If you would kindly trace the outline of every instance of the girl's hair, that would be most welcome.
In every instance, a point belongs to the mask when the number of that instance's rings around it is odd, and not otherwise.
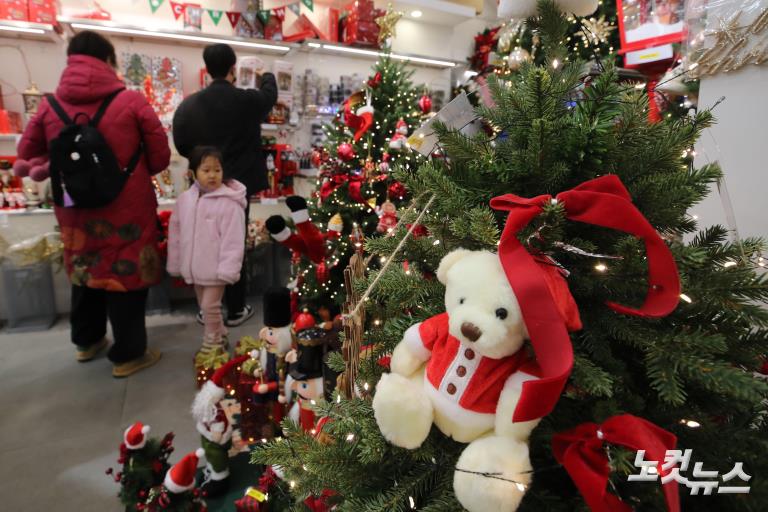
[[[114,47],[108,39],[100,34],[90,31],[83,31],[74,36],[69,42],[67,50],[67,55],[87,55],[101,60],[114,67],[118,66]]]
[[[213,146],[195,146],[189,156],[189,168],[192,172],[190,176],[190,185],[193,184],[196,178],[196,172],[206,157],[211,157],[216,158],[223,166],[223,157],[221,151],[217,148]]]

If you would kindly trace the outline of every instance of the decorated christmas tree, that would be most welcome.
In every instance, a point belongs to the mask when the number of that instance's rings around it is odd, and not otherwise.
[[[386,260],[357,284],[358,307],[367,310],[366,341],[375,345],[360,358],[356,394],[318,405],[318,414],[328,418],[320,433],[311,434],[287,422],[284,439],[254,449],[254,462],[281,465],[297,502],[333,490],[341,511],[587,510],[674,510],[718,511],[760,510],[768,500],[765,455],[768,444],[765,414],[768,385],[753,375],[768,347],[768,278],[759,272],[761,239],[731,240],[724,227],[699,227],[689,212],[722,176],[716,163],[697,168],[685,157],[714,116],[704,109],[694,117],[647,123],[647,95],[619,83],[613,67],[588,80],[581,63],[563,63],[568,50],[560,45],[570,24],[551,3],[544,3],[536,26],[546,58],[540,66],[526,62],[509,82],[489,80],[495,107],[477,109],[488,131],[469,137],[450,126],[438,126],[439,143],[448,159],[425,162],[415,173],[397,172],[416,204],[404,220],[426,226],[429,235],[415,236],[402,225],[392,236],[367,241],[366,250]],[[688,459],[668,457],[671,449],[692,450]],[[726,487],[751,486],[750,494],[730,494]],[[715,483],[709,494],[697,486],[707,479]],[[331,364],[349,372],[338,356]],[[640,473],[648,482],[627,481]],[[382,368],[391,354],[391,370]]]
[[[307,205],[298,198],[290,198],[288,205],[292,210],[298,236],[285,239],[285,223],[275,218],[268,220],[267,227],[275,239],[282,241],[302,257],[296,259],[300,304],[311,306],[340,304],[344,301],[343,270],[352,254],[363,247],[364,240],[378,233],[384,235],[397,223],[397,208],[408,195],[402,183],[393,178],[392,171],[397,167],[408,173],[416,168],[420,157],[408,150],[407,135],[421,124],[422,117],[430,110],[431,100],[411,83],[411,74],[402,62],[395,61],[386,54],[377,62],[363,88],[346,99],[332,122],[325,126],[327,144],[315,152],[314,163],[321,169],[314,198],[307,211],[309,218],[319,231],[306,224]]]

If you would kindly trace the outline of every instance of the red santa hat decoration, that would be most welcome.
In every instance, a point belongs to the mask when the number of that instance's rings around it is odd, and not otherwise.
[[[195,477],[199,460],[204,458],[204,449],[198,448],[195,452],[188,454],[168,470],[163,483],[170,493],[177,494],[192,490],[195,486]]]
[[[144,425],[138,421],[126,429],[124,433],[124,445],[130,450],[137,450],[141,449],[146,445],[147,439],[147,435],[150,431],[150,426]]]
[[[279,215],[274,215],[268,218],[265,225],[272,238],[297,253],[306,256],[315,264],[322,262],[325,256],[324,236],[311,220],[305,198],[298,196],[291,196],[286,199],[286,204],[291,211],[291,216],[296,227],[295,233],[288,229],[284,218]]]

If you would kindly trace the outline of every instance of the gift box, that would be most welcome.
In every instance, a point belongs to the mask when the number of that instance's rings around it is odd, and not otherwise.
[[[0,19],[14,20],[19,21],[28,21],[28,8],[26,0],[0,0]]]
[[[264,39],[270,40],[281,41],[283,40],[282,22],[276,15],[272,15],[264,26],[263,28],[264,34]]]
[[[345,9],[349,14],[349,18],[354,19],[357,21],[374,21],[377,14],[373,0],[356,0],[355,2],[347,5]]]
[[[5,134],[11,134],[22,133],[22,117],[20,113],[6,110],[0,109],[0,133]]]
[[[229,360],[229,353],[222,348],[200,351],[195,355],[194,362],[197,388],[200,389],[206,381],[210,380],[214,372]],[[234,386],[234,381],[230,380],[230,386]],[[226,378],[225,383],[226,386]]]
[[[28,0],[28,20],[32,22],[51,24],[56,24],[57,20],[57,3],[53,0]]]
[[[368,46],[378,46],[379,27],[374,21],[358,21],[347,19],[344,28],[344,43]]]

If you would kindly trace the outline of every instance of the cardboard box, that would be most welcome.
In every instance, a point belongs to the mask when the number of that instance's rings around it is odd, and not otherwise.
[[[57,24],[58,4],[53,0],[28,0],[28,20],[32,22],[51,24]]]
[[[28,8],[26,0],[0,0],[0,19],[20,21],[28,21]]]

